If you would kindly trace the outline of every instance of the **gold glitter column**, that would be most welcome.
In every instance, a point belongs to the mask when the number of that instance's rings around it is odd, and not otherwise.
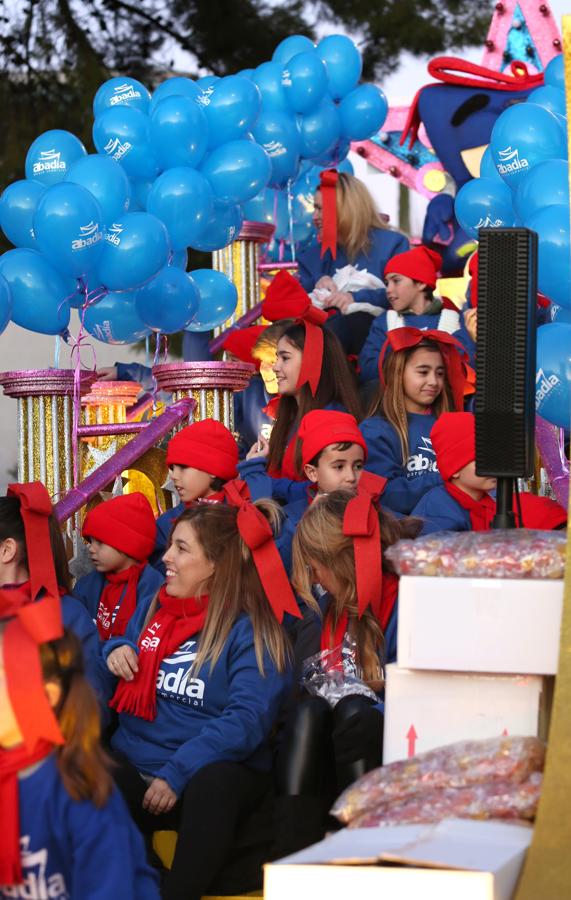
[[[559,663],[556,681],[543,787],[533,838],[516,895],[516,900],[565,900],[571,896],[571,816],[569,812],[569,799],[571,795],[571,529],[568,534]],[[571,16],[563,16],[563,37],[567,115],[571,117]],[[568,148],[571,153],[571,144],[568,137]]]
[[[212,265],[213,269],[223,272],[236,287],[238,294],[237,306],[234,314],[220,326],[214,330],[214,336],[218,336],[221,332],[233,324],[238,319],[260,302],[260,282],[258,268],[261,244],[265,243],[270,240],[274,230],[274,226],[266,223],[250,222],[244,222],[237,239],[227,247],[212,254]]]

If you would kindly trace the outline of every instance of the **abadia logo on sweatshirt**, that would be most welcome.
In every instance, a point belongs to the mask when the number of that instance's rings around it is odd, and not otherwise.
[[[555,387],[560,384],[560,380],[555,374],[546,375],[543,369],[540,368],[537,373],[536,380],[536,407],[539,408],[542,402]]]
[[[417,448],[417,452],[409,456],[407,463],[407,477],[415,477],[425,472],[438,472],[438,469],[435,457],[435,452],[429,437],[421,437]]]
[[[500,175],[507,174],[520,171],[529,167],[529,161],[525,158],[519,158],[519,150],[510,146],[505,149],[498,152],[499,160],[497,164],[497,170]]]
[[[46,870],[48,866],[48,852],[47,847],[37,851],[29,851],[30,836],[26,835],[20,838],[22,873],[23,879],[20,884],[8,887],[0,888],[2,896],[22,900],[45,900],[70,900],[70,894],[68,890],[62,873],[47,874]]]
[[[203,706],[205,683],[200,679],[190,677],[190,671],[198,653],[195,648],[197,641],[189,640],[181,645],[172,656],[163,658],[158,674],[156,687],[157,693],[166,699],[173,700],[182,704],[196,707]]]

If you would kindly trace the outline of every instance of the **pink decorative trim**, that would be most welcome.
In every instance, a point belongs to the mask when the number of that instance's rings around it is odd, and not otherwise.
[[[214,389],[238,391],[245,389],[256,370],[254,365],[242,362],[211,361],[213,362],[204,362],[171,363],[154,366],[152,370],[157,382],[157,390],[171,392]]]
[[[485,45],[485,50],[481,65],[501,72],[504,64],[503,53],[506,47],[515,12],[518,6],[527,25],[544,69],[554,56],[561,52],[561,37],[557,23],[546,0],[502,0],[496,5]],[[534,67],[526,61],[529,72],[535,72]]]
[[[75,373],[73,369],[45,369],[43,370],[23,370],[0,373],[0,384],[4,389],[5,395],[12,397],[23,397],[43,395],[57,395],[72,396],[74,392],[74,381]],[[97,378],[95,371],[82,371],[80,375],[82,393],[88,391]]]
[[[262,223],[258,222],[244,221],[236,240],[253,241],[259,243],[266,243],[270,241],[275,231],[275,226],[271,223]]]

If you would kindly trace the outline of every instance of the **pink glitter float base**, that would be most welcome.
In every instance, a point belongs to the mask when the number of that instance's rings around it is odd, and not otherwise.
[[[211,361],[213,362],[193,362],[161,364],[153,367],[152,371],[157,383],[157,389],[174,393],[184,391],[209,390],[216,389],[223,390],[240,391],[247,387],[251,377],[256,371],[255,366],[249,363],[237,362]]]
[[[142,388],[141,384],[130,381],[95,381],[91,386],[90,393],[82,397],[82,405],[103,405],[120,403],[130,408],[136,401]]]
[[[248,221],[244,221],[238,235],[234,240],[249,241],[253,241],[257,243],[266,243],[270,241],[275,231],[275,226],[271,223],[265,223]]]
[[[26,397],[42,395],[55,395],[74,396],[74,381],[75,373],[73,369],[53,369],[37,370],[28,370],[12,371],[0,373],[0,382],[6,395],[12,397]],[[82,393],[88,391],[93,383],[97,380],[96,373],[89,371],[82,371],[80,376]]]

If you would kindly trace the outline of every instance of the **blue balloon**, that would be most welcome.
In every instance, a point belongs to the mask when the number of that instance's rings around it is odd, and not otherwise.
[[[93,111],[94,117],[98,117],[106,108],[113,108],[129,106],[145,114],[148,112],[151,96],[148,90],[141,82],[134,78],[126,76],[117,76],[108,80],[101,85],[96,93],[93,103]]]
[[[515,216],[512,205],[512,195],[506,185],[492,179],[478,178],[470,181],[462,186],[455,199],[455,213],[459,223],[469,236],[478,239],[478,229],[485,228],[513,227],[515,223]]]
[[[199,79],[197,79],[196,84],[199,89],[199,93],[203,93],[204,91],[208,91],[215,83],[221,80],[219,75],[218,76],[212,74],[204,76]]]
[[[343,35],[328,35],[317,44],[317,53],[326,65],[329,84],[329,91],[334,99],[340,100],[356,87],[361,76],[362,68],[361,54],[351,39]]]
[[[275,229],[274,238],[279,241],[290,241],[290,216],[288,206],[288,202],[287,191],[279,191],[277,194],[277,201],[275,205]],[[292,219],[292,227],[293,225],[293,217]]]
[[[543,418],[555,425],[570,430],[571,422],[571,325],[560,323],[542,325],[537,332],[536,412]]]
[[[101,208],[93,195],[85,188],[80,185],[68,182],[63,182],[48,189],[39,200],[33,222],[38,248],[53,265],[64,274],[78,278],[83,277],[90,282],[94,274],[103,250],[103,221]]]
[[[388,110],[388,105],[385,95],[376,85],[366,83],[360,85],[344,97],[339,106],[339,114],[341,122],[341,131],[343,135],[351,140],[365,140],[376,134],[384,123]]]
[[[270,189],[266,189],[242,205],[242,209],[245,220],[255,222],[270,224],[274,224],[274,207],[276,203],[277,192]]]
[[[259,88],[262,98],[262,113],[270,111],[276,112],[289,113],[289,108],[284,88],[282,84],[282,65],[277,62],[270,61],[263,63],[256,68],[251,76],[252,80]]]
[[[282,83],[289,107],[294,113],[305,114],[316,108],[319,102],[325,95],[328,87],[327,72],[326,66],[313,49],[298,54],[291,58],[282,72]]]
[[[48,261],[42,254],[35,250],[26,248],[19,248],[5,252],[0,258],[0,274],[7,281],[12,297],[12,321],[25,329],[44,334],[59,334],[68,327],[70,316],[70,310],[66,280]]]
[[[227,143],[213,150],[202,165],[201,170],[208,180],[212,188],[215,201],[228,206],[244,202],[255,196],[268,184],[272,169],[270,158],[262,147],[256,143],[244,140],[240,140]]]
[[[148,117],[138,110],[130,107],[113,107],[105,109],[96,119],[93,126],[93,139],[98,152],[120,163],[129,177],[142,180],[154,179],[158,173],[159,168],[153,151],[150,144],[150,123]]]
[[[545,85],[553,86],[565,92],[565,87],[564,64],[563,55],[559,54],[551,60],[545,69],[544,76],[544,81]]]
[[[12,313],[12,297],[10,287],[4,276],[0,275],[0,334],[5,330],[10,320]]]
[[[199,332],[207,331],[222,324],[234,314],[238,298],[237,290],[234,284],[221,272],[210,269],[198,269],[191,273],[192,279],[198,291],[199,297],[198,308],[190,324],[186,327],[186,331]]]
[[[32,248],[36,247],[36,241],[33,229],[33,219],[38,202],[46,189],[45,185],[30,180],[20,180],[14,182],[5,189],[0,197],[0,226],[6,236],[15,246]]]
[[[330,98],[324,98],[315,110],[300,118],[301,145],[300,150],[303,157],[312,158],[320,156],[331,150],[340,138],[341,126],[339,115],[336,106]]]
[[[186,272],[188,261],[188,253],[186,249],[183,250],[175,251],[171,251],[169,256],[169,260],[168,265],[178,268]]]
[[[26,178],[50,186],[63,180],[71,165],[77,160],[87,155],[87,151],[81,141],[74,135],[67,131],[57,129],[44,132],[32,143],[26,155],[25,168]]]
[[[202,173],[187,167],[177,167],[165,171],[156,179],[148,197],[147,207],[148,211],[159,218],[166,226],[169,236],[171,247],[175,250],[182,250],[191,245],[194,239],[200,239],[214,210],[212,190],[208,181]]]
[[[191,248],[205,252],[211,252],[224,248],[238,237],[243,221],[243,215],[240,205],[229,207],[215,207],[212,216],[207,224],[201,237],[193,241]]]
[[[571,258],[569,208],[564,206],[549,206],[541,209],[527,219],[527,227],[537,232],[538,236],[538,285],[540,292],[557,304],[566,308],[571,307]]]
[[[237,75],[221,78],[198,98],[198,103],[202,105],[208,121],[208,129],[209,147],[214,148],[227,142],[236,140],[244,136],[256,122],[261,109],[261,94],[256,84],[249,79]]]
[[[97,302],[86,309],[83,321],[84,326],[88,333],[98,340],[106,344],[117,345],[127,344],[140,341],[150,334],[151,330],[141,321],[136,309],[136,291],[126,291],[124,292],[110,292]]]
[[[498,172],[493,158],[490,146],[488,144],[483,154],[480,163],[480,168],[479,177],[488,178],[499,181],[503,183],[503,180]]]
[[[198,83],[187,77],[180,76],[176,77],[168,78],[159,85],[153,93],[150,105],[149,112],[151,116],[159,103],[168,96],[183,96],[189,99],[196,101],[201,92]]]
[[[525,102],[508,107],[495,122],[490,139],[491,152],[499,174],[506,183],[514,190],[518,187],[520,181],[528,175],[532,166],[544,160],[566,158],[566,145],[564,132],[553,113],[533,103]]]
[[[132,194],[133,196],[129,211],[147,211],[147,206],[149,195],[156,181],[141,181],[133,180],[131,183]],[[136,204],[138,208],[134,208]]]
[[[555,323],[556,322],[562,324],[571,324],[571,307],[565,308],[553,303],[551,303],[549,311],[551,322]]]
[[[191,276],[177,268],[168,266],[164,268],[150,281],[136,292],[136,306],[137,312],[143,322],[154,331],[169,334],[176,333],[187,326],[199,308],[199,293]]]
[[[529,94],[528,101],[543,107],[554,113],[566,116],[566,109],[565,94],[563,90],[549,85],[544,85],[534,90]]]
[[[154,215],[144,212],[126,213],[119,223],[115,223],[106,231],[104,245],[98,270],[101,283],[109,290],[116,291],[128,290],[141,286],[153,277],[167,264],[169,252],[168,234],[165,225]]]
[[[291,58],[300,53],[315,49],[315,45],[311,39],[303,35],[290,35],[279,43],[272,56],[272,60],[283,66],[287,64]]]
[[[150,140],[160,167],[164,169],[179,166],[196,167],[204,157],[208,145],[209,127],[206,114],[196,101],[186,96],[173,95],[164,98],[157,105],[150,118]]]
[[[91,193],[99,203],[104,223],[110,224],[125,213],[129,208],[131,197],[131,186],[128,178],[121,165],[111,158],[97,154],[93,154],[79,160],[72,165],[65,177],[65,181],[80,185]]]
[[[568,165],[566,160],[558,160],[554,159],[541,162],[532,167],[527,177],[521,181],[513,197],[513,206],[518,216],[524,224],[538,210],[544,207],[554,205],[569,205],[569,196]]]
[[[300,161],[301,137],[298,129],[290,114],[271,110],[262,112],[253,130],[254,138],[263,148],[271,160],[271,173],[269,183],[272,187],[280,188],[285,186],[289,180],[296,177],[298,173]]]
[[[327,168],[333,167],[340,171],[345,171],[340,167],[343,165],[350,150],[350,141],[342,137],[331,149],[324,154],[314,159],[315,164],[320,167]],[[351,166],[351,172],[353,171]]]

